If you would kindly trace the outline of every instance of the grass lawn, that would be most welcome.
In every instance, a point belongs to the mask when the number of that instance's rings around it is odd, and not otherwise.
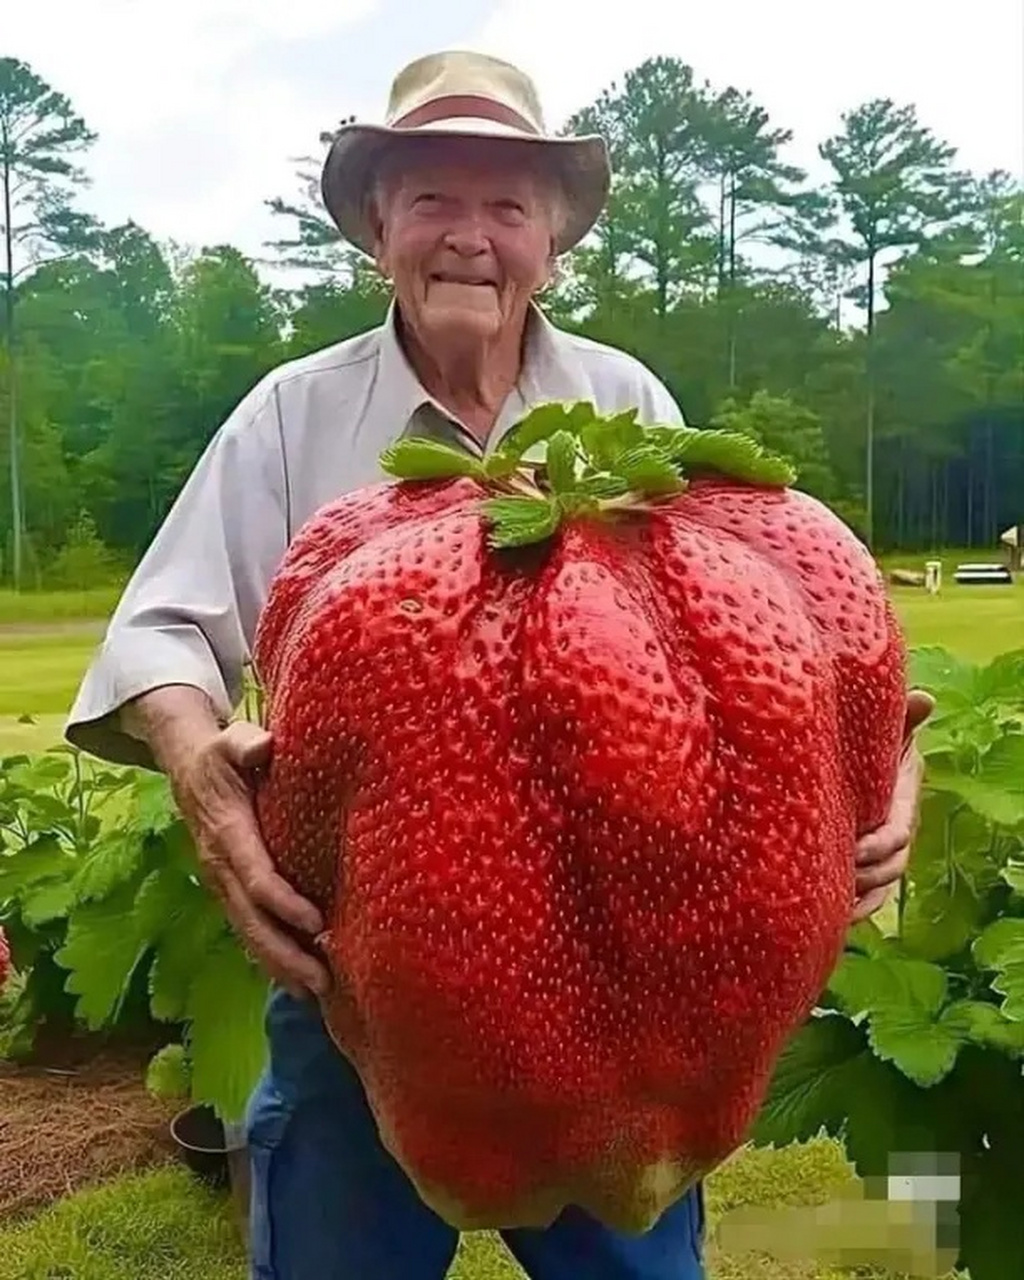
[[[225,1198],[209,1195],[178,1167],[127,1177],[70,1197],[26,1221],[0,1227],[0,1280],[247,1280],[244,1254]],[[877,1270],[878,1259],[844,1253],[838,1235],[830,1239],[822,1215],[814,1216],[813,1206],[843,1202],[861,1192],[836,1144],[820,1141],[777,1153],[742,1151],[709,1181],[709,1280],[895,1280],[910,1274],[907,1250],[900,1254],[898,1227],[886,1217],[892,1207],[877,1201],[872,1230],[860,1230],[861,1242],[890,1240],[887,1267]],[[39,750],[57,740],[75,689],[101,635],[101,624],[77,621],[104,616],[113,600],[111,593],[74,597],[22,597],[31,602],[21,611],[0,592],[0,754]],[[963,555],[946,562],[947,584],[938,598],[908,589],[893,592],[911,645],[943,644],[967,659],[984,661],[1005,650],[1024,647],[1024,582],[1012,588],[960,588],[951,581],[952,564]],[[449,1280],[518,1280],[523,1275],[492,1236],[477,1236],[464,1240]],[[730,1211],[753,1208],[770,1240],[761,1253],[733,1253],[715,1237]],[[786,1207],[805,1216],[794,1226],[771,1214]],[[795,1238],[802,1256],[779,1261],[769,1255],[787,1252]],[[902,563],[917,568],[923,558],[907,557]]]
[[[182,1169],[174,1166],[120,1178],[63,1200],[28,1220],[0,1229],[0,1280],[247,1280],[244,1252],[229,1199],[208,1192]],[[817,1141],[779,1153],[741,1152],[708,1183],[708,1204],[712,1234],[724,1211],[750,1206],[765,1210],[817,1205],[847,1194],[857,1187],[839,1150],[831,1142]],[[851,1273],[809,1261],[775,1262],[765,1254],[732,1257],[716,1248],[713,1238],[709,1250],[709,1280],[849,1280]],[[463,1238],[448,1280],[522,1280],[523,1274],[496,1236],[481,1234]],[[813,1228],[818,1253],[841,1252],[837,1244],[830,1244],[820,1226]],[[900,1273],[858,1269],[858,1280],[879,1276],[896,1280]]]
[[[55,599],[55,609],[67,607],[66,597],[23,597],[34,602],[35,616],[17,624],[10,622],[11,604],[0,592],[0,754],[41,749],[59,739],[62,724],[82,676],[103,634],[101,621],[75,621],[72,615],[58,615],[48,626],[43,623],[38,600]],[[1006,650],[1024,647],[1024,578],[1013,587],[958,587],[950,581],[936,598],[914,589],[895,589],[892,594],[912,645],[943,644],[970,661],[985,661]],[[101,602],[105,597],[96,592],[94,599]],[[31,722],[20,723],[22,716],[31,717]]]

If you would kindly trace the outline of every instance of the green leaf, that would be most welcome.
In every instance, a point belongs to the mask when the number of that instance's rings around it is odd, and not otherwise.
[[[975,962],[983,969],[995,971],[998,976],[991,982],[992,990],[1004,997],[1001,1009],[1006,1017],[1014,1021],[1024,1021],[1024,919],[1002,918],[990,924],[976,940],[973,947]]]
[[[145,1082],[147,1090],[156,1098],[169,1099],[188,1098],[191,1084],[191,1068],[184,1045],[179,1044],[171,1044],[165,1046],[152,1056],[147,1067]]]
[[[126,833],[114,832],[99,840],[80,858],[73,882],[74,895],[80,901],[99,900],[121,885],[136,879],[145,860],[146,849],[143,838],[130,830]]]
[[[944,969],[926,962],[894,956],[846,955],[829,982],[829,989],[838,999],[841,1007],[849,1016],[868,1015],[868,1040],[878,1057],[891,1063],[922,1088],[934,1085],[951,1071],[964,1038],[939,1017],[948,995],[948,980]]]
[[[789,1042],[778,1060],[770,1087],[753,1132],[753,1139],[757,1144],[781,1147],[811,1139],[824,1130],[836,1138],[841,1134],[846,1120],[845,1099],[857,1095],[866,1075],[872,1074],[872,1062],[863,1033],[844,1017],[830,1015],[809,1020]]]
[[[954,867],[949,877],[930,887],[916,890],[909,895],[902,921],[901,942],[904,949],[918,959],[929,961],[940,961],[958,955],[971,941],[983,916],[983,903],[960,872]]]
[[[116,1019],[133,972],[145,949],[133,922],[133,908],[136,890],[134,884],[125,884],[102,901],[85,903],[75,908],[69,919],[65,943],[55,954],[56,962],[69,972],[64,988],[69,994],[78,996],[77,1013],[91,1029],[98,1029]]]
[[[915,646],[908,655],[908,675],[910,684],[914,687],[923,689],[932,694],[943,704],[954,702],[963,705],[973,700],[976,676],[976,668],[941,646]],[[937,707],[933,715],[940,713],[941,708]]]
[[[992,833],[989,824],[970,809],[955,794],[947,792],[926,792],[921,806],[919,827],[907,873],[907,893],[900,938],[904,949],[920,960],[939,961],[960,953],[974,935],[983,916],[987,893],[998,882],[998,865],[992,854]]]
[[[8,771],[7,782],[29,799],[39,793],[49,791],[63,783],[70,781],[74,771],[73,759],[68,755],[49,751],[35,756],[27,757],[24,761]]]
[[[982,757],[979,773],[968,773],[959,768],[956,760],[949,752],[933,756],[928,759],[927,784],[931,790],[949,792],[959,797],[984,819],[1005,827],[1014,827],[1024,822],[1024,734],[1003,734]]]
[[[879,1059],[891,1062],[912,1081],[923,1088],[929,1088],[945,1078],[953,1068],[960,1048],[966,1038],[955,1024],[951,1025],[942,1020],[936,1020],[920,1007],[909,1004],[894,1004],[880,1009],[871,1015],[868,1030],[869,1042]]]
[[[846,946],[849,950],[869,956],[887,955],[892,953],[893,943],[883,932],[875,920],[870,918],[856,923],[847,931]]]
[[[645,443],[619,456],[614,471],[625,479],[630,488],[651,495],[675,493],[685,489],[685,484],[677,467],[665,452]]]
[[[560,430],[553,434],[548,442],[546,461],[546,467],[550,486],[556,494],[570,493],[575,489],[578,454],[576,437],[570,431]]]
[[[631,409],[619,414],[600,418],[584,426],[580,433],[581,442],[596,470],[618,471],[618,460],[626,452],[642,444],[649,433],[638,423],[638,410]]]
[[[534,446],[548,440],[562,430],[578,438],[583,427],[594,420],[597,412],[592,402],[551,402],[537,406],[511,428],[489,456],[485,465],[487,473],[492,476],[511,473]]]
[[[846,954],[829,980],[829,988],[839,999],[841,1007],[850,1015],[869,1013],[895,1005],[909,1005],[927,1014],[937,1013],[947,997],[948,980],[944,970],[936,965],[892,955],[871,956]]]
[[[1018,709],[1024,707],[1024,648],[997,655],[988,665],[975,669],[975,696],[978,701],[989,702]]]
[[[511,548],[544,541],[557,530],[560,520],[560,511],[556,499],[547,497],[525,497],[492,498],[483,504],[484,515],[491,522],[490,545],[496,548]]]
[[[161,1021],[177,1021],[184,1017],[191,985],[208,952],[230,930],[222,909],[212,894],[176,869],[169,867],[151,874],[142,884],[136,902],[135,913],[137,933],[155,946],[155,953],[149,977],[151,1015]]]
[[[988,1002],[965,999],[950,1004],[943,1014],[943,1021],[957,1030],[963,1040],[972,1042],[984,1048],[994,1048],[1013,1057],[1024,1057],[1024,1022],[1008,1020],[996,1005]]]
[[[181,819],[168,782],[164,775],[140,770],[138,775],[133,781],[131,790],[132,794],[128,826],[143,835],[164,833]]]
[[[1015,860],[1011,859],[1001,872],[1001,877],[1015,894],[1024,895],[1024,861]]]
[[[931,692],[937,699],[937,707],[917,737],[923,751],[928,757],[966,751],[968,760],[997,741],[1005,729],[1024,708],[1024,683],[1020,680],[1024,666],[1024,651],[1001,655],[984,667],[964,661],[939,646],[924,646],[910,652],[909,675],[911,684]]]
[[[620,497],[629,492],[630,486],[627,480],[621,476],[602,473],[583,477],[577,483],[577,494],[596,501],[606,501]]]
[[[792,465],[784,459],[765,450],[758,442],[742,434],[715,429],[697,430],[683,429],[669,449],[672,459],[682,465],[687,473],[708,470],[751,483],[775,487],[784,487],[795,483],[796,472]]]
[[[482,480],[485,475],[481,462],[465,451],[425,437],[404,437],[386,448],[380,458],[380,466],[385,472],[403,480],[425,480],[464,477],[469,477]]]
[[[77,864],[74,856],[65,851],[56,838],[50,835],[43,835],[17,850],[0,853],[0,901],[19,897],[24,890],[43,881],[71,876]]]
[[[887,1177],[894,1152],[932,1149],[929,1132],[931,1116],[922,1106],[923,1091],[871,1052],[864,1030],[838,1014],[812,1018],[788,1043],[777,1063],[768,1093],[752,1132],[752,1140],[759,1145],[783,1146],[815,1137],[823,1131],[843,1141],[848,1155],[862,1177]]]
[[[247,957],[232,935],[207,954],[192,983],[188,1001],[188,1048],[192,1066],[192,1096],[196,1102],[213,1105],[224,1120],[234,1123],[243,1116],[249,1098],[266,1060],[264,1021],[269,988],[268,979]]]
[[[974,1084],[990,1102],[994,1120],[961,1155],[959,1221],[960,1264],[972,1280],[1013,1280],[1024,1275],[1024,1232],[1021,1228],[1021,1151],[1024,1146],[1019,1065],[1002,1062],[1002,1078],[979,1078]]]
[[[20,904],[21,915],[26,924],[36,927],[64,917],[70,912],[75,900],[74,884],[68,879],[62,878],[35,883],[26,889],[21,897]]]

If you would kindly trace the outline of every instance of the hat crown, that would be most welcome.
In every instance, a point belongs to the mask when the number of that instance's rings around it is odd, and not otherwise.
[[[393,124],[433,101],[448,98],[480,98],[489,100],[517,114],[539,134],[545,134],[543,113],[536,87],[530,78],[513,65],[487,55],[466,51],[445,51],[424,56],[407,65],[395,78],[388,101],[386,124]]]

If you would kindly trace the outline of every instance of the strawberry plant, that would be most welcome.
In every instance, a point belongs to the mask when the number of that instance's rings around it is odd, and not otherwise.
[[[9,937],[18,990],[7,1012],[3,1051],[15,1057],[30,1052],[39,1025],[81,1025],[91,1031],[117,1031],[147,1023],[167,1024],[168,1035],[182,1034],[190,1058],[192,1099],[213,1104],[227,1120],[239,1117],[262,1064],[266,980],[242,951],[217,902],[199,880],[193,842],[173,804],[165,778],[149,772],[105,767],[64,746],[34,757],[18,756],[0,761],[0,923]]]
[[[911,678],[936,696],[938,705],[921,738],[928,769],[920,830],[890,923],[861,923],[852,932],[820,1006],[783,1053],[755,1131],[756,1143],[775,1146],[812,1137],[823,1130],[841,1139],[860,1175],[871,1182],[915,1172],[959,1178],[958,1261],[974,1280],[1018,1280],[1024,1273],[1024,1235],[1019,1222],[1024,1190],[1024,1077],[1024,650],[1002,655],[986,666],[972,666],[937,647],[914,652]]]

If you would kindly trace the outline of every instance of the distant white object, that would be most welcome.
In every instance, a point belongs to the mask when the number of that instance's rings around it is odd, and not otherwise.
[[[957,584],[974,585],[1012,585],[1013,577],[1007,565],[1000,563],[965,563],[957,566],[954,577]]]
[[[942,572],[942,562],[938,560],[930,560],[925,562],[925,589],[930,594],[937,594],[941,588]]]

